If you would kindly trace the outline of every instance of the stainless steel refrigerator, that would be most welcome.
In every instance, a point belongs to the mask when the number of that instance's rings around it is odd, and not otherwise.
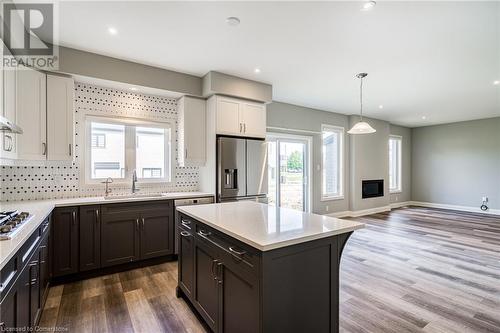
[[[267,178],[267,146],[264,140],[247,139],[230,137],[217,137],[217,202],[244,200],[253,200],[261,202],[267,202],[268,179]]]

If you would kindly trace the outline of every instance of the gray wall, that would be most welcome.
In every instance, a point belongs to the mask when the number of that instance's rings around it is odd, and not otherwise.
[[[411,195],[411,191],[412,185],[411,180],[412,176],[411,167],[411,152],[412,146],[411,139],[412,129],[390,124],[390,135],[397,135],[402,137],[402,189],[401,193],[390,194],[390,203],[403,202],[412,200]]]
[[[425,127],[412,129],[412,200],[417,201],[475,207],[480,207],[482,196],[489,196],[491,209],[500,209],[500,117],[496,118]]]
[[[351,176],[350,189],[350,210],[355,211],[381,207],[389,205],[388,174],[388,142],[390,131],[388,122],[366,118],[365,120],[377,131],[373,134],[355,135],[350,136],[350,172]],[[368,180],[371,179],[384,179],[384,197],[362,199],[362,193],[361,188],[362,180]],[[350,127],[359,121],[359,116],[349,116]]]
[[[322,159],[321,152],[322,148],[321,125],[324,124],[344,127],[346,132],[348,129],[348,117],[344,115],[298,106],[279,102],[273,102],[267,105],[267,126],[299,130],[304,130],[318,132],[317,134],[309,133],[299,133],[292,130],[283,132],[297,135],[310,136],[313,138],[311,174],[312,172],[312,212],[322,214],[349,210],[348,197],[349,199],[349,165],[348,161],[349,151],[349,135],[345,132],[344,143],[344,181],[344,200],[321,201],[321,163]],[[268,132],[280,132],[269,128]]]
[[[70,48],[64,47],[59,47],[59,72],[79,75],[101,79],[166,90],[196,96],[201,96],[202,92],[202,78],[195,76],[137,63]]]

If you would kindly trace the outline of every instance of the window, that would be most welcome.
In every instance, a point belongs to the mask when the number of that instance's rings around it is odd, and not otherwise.
[[[137,176],[143,181],[160,182],[171,182],[171,128],[169,123],[163,123],[147,122],[135,120],[94,117],[88,117],[86,121],[87,127],[85,175],[88,183],[98,182],[108,177],[118,180],[130,179],[132,172],[136,169]]]
[[[391,193],[401,192],[402,188],[401,183],[401,161],[402,139],[400,136],[390,136],[389,141],[389,189]]]
[[[92,147],[95,148],[105,148],[106,144],[106,135],[103,133],[97,133],[97,132],[94,134],[92,134]]]
[[[343,198],[343,146],[344,128],[326,125],[322,125],[322,200],[330,200]]]

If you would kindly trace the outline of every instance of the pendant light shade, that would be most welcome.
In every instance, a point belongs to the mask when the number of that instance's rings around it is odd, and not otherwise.
[[[357,123],[346,133],[353,134],[366,134],[375,133],[376,131],[374,128],[370,126],[367,122],[361,121]]]
[[[363,78],[364,78],[369,74],[365,73],[360,73],[355,76],[360,79],[360,121],[355,124],[347,133],[356,135],[359,134],[367,134],[374,133],[377,131],[366,122],[363,121]]]

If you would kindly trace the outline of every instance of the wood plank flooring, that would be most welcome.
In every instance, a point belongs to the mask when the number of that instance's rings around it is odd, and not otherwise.
[[[366,223],[367,227],[354,233],[344,251],[341,268],[341,301],[340,318],[341,332],[382,332],[386,333],[415,332],[500,332],[500,217],[442,210],[411,207],[354,219]],[[204,327],[183,300],[175,297],[177,266],[173,262],[110,275],[51,288],[40,325],[44,327],[66,329],[70,332],[206,332]]]

